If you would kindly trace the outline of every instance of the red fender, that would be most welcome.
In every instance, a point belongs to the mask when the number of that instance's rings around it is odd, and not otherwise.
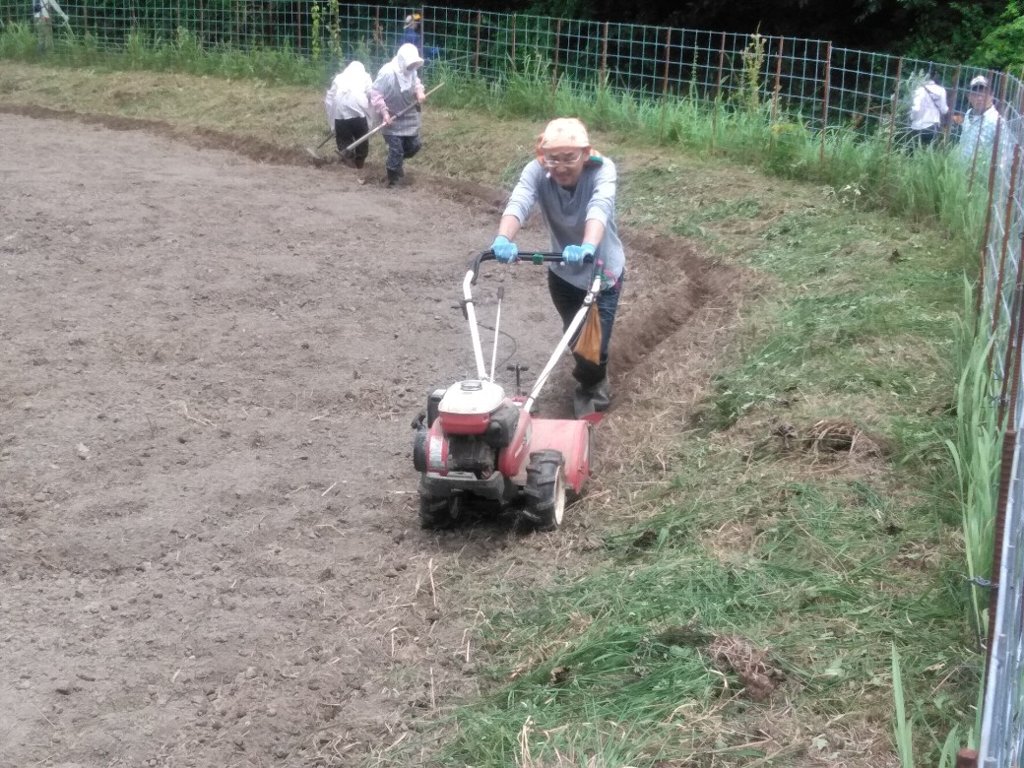
[[[530,441],[529,451],[558,450],[564,458],[564,473],[566,482],[576,493],[580,493],[590,474],[590,458],[591,424],[586,420],[533,419],[533,437]]]

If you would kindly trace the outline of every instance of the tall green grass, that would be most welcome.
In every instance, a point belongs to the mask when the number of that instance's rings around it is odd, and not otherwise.
[[[999,454],[1004,426],[997,421],[998,384],[990,369],[994,338],[989,337],[974,314],[972,291],[965,285],[963,316],[956,328],[957,352],[961,374],[956,391],[957,439],[947,443],[954,464],[959,485],[959,502],[961,507],[968,575],[972,585],[971,590],[972,619],[980,641],[987,634],[989,617],[987,613],[988,593],[979,585],[992,579],[994,529],[998,488]]]
[[[62,28],[54,29],[55,45],[52,51],[44,52],[39,50],[35,31],[27,24],[13,23],[0,32],[0,57],[23,61],[111,70],[179,71],[191,74],[235,78],[251,78],[283,83],[312,86],[321,84],[330,70],[326,62],[317,63],[305,56],[288,49],[240,49],[229,46],[205,47],[189,29],[179,27],[173,39],[167,39],[139,30],[128,33],[117,50],[109,50],[109,41],[102,43],[91,34],[75,35]]]
[[[892,675],[895,705],[894,722],[894,741],[901,768],[914,768],[917,764],[914,758],[914,730],[913,719],[906,701],[902,667],[896,645],[892,645]],[[937,761],[932,763],[937,768],[955,768],[960,742],[960,729],[954,725],[941,745]],[[973,736],[969,733],[967,740],[973,742]]]
[[[709,104],[692,95],[664,98],[612,92],[607,89],[560,79],[553,85],[551,67],[538,57],[525,57],[518,66],[492,83],[440,66],[432,75],[450,83],[439,100],[452,108],[484,109],[499,117],[546,119],[555,114],[576,115],[596,130],[614,132],[633,141],[681,147],[697,152],[710,153],[758,168],[771,175],[858,190],[861,205],[915,218],[937,218],[954,231],[974,230],[983,218],[983,199],[968,193],[968,183],[958,158],[938,148],[911,153],[892,147],[884,134],[866,138],[838,126],[826,132],[822,152],[822,135],[811,129],[810,122],[798,114],[781,115],[772,120],[770,106],[741,98],[732,102],[719,101]]]
[[[596,130],[615,132],[633,141],[680,147],[749,164],[774,175],[858,190],[863,205],[913,217],[937,217],[954,230],[980,222],[977,203],[967,192],[964,175],[955,158],[940,150],[910,154],[892,149],[885,134],[866,138],[835,124],[824,135],[812,129],[810,121],[796,113],[772,115],[771,105],[759,101],[757,35],[744,61],[751,70],[735,99],[708,103],[696,97],[696,91],[671,98],[641,93],[613,92],[603,84],[578,83],[554,74],[552,63],[539,53],[525,53],[492,82],[441,62],[431,63],[430,78],[449,84],[433,98],[441,105],[487,111],[496,116],[545,120],[556,114],[578,116]],[[57,30],[55,51],[40,54],[32,28],[15,22],[0,33],[0,56],[8,58],[81,66],[172,71],[236,78],[256,78],[279,83],[323,86],[338,62],[321,57],[310,58],[289,49],[238,50],[229,46],[204,47],[190,30],[179,28],[171,41],[137,30],[127,35],[119,51],[101,50],[97,39]],[[332,37],[330,54],[335,58],[344,51]],[[344,54],[366,58],[366,51],[352,49]]]

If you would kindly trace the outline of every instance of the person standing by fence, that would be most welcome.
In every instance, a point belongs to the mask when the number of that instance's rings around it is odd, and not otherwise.
[[[928,146],[935,142],[941,134],[941,129],[949,113],[946,89],[935,82],[933,69],[929,68],[924,77],[924,81],[915,89],[912,99],[910,123],[912,147]]]
[[[56,0],[33,0],[33,17],[37,35],[38,48],[41,53],[53,49],[53,27],[52,14],[55,13],[62,18],[65,25],[69,24],[69,19]]]
[[[420,13],[414,13],[406,16],[401,40],[401,44],[409,43],[415,46],[420,54],[424,56],[423,37],[420,28],[422,17]]]
[[[408,43],[414,45],[425,62],[439,58],[439,49],[435,47],[427,47],[425,44],[423,28],[423,19],[421,13],[413,13],[405,17],[403,32],[400,42],[402,44]]]
[[[1000,116],[995,106],[990,83],[986,77],[979,75],[971,79],[968,96],[970,107],[963,117],[958,149],[961,158],[973,168],[979,163],[983,164],[989,161],[992,147],[1000,120]]]

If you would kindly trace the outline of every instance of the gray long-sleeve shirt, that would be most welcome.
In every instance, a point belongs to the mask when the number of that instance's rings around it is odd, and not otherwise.
[[[615,221],[616,170],[613,162],[607,158],[587,163],[574,189],[564,189],[553,180],[538,160],[533,160],[525,167],[504,211],[504,215],[514,215],[521,223],[526,221],[534,204],[538,204],[550,231],[552,250],[560,252],[568,245],[582,243],[586,221],[591,218],[601,221],[605,228],[604,236],[596,251],[596,257],[602,259],[606,276],[613,283],[617,281],[625,266],[625,256]],[[585,264],[572,265],[551,263],[550,268],[558,276],[576,287],[587,290],[593,267]]]

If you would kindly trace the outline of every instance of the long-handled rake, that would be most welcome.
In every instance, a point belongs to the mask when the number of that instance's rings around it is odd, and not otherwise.
[[[368,140],[374,135],[386,127],[386,124],[382,123],[346,147],[343,152],[350,152]],[[313,158],[317,160],[322,160],[319,154],[319,150],[331,140],[335,137],[332,131],[316,148],[306,147],[306,152]],[[406,114],[413,109],[420,105],[418,101],[402,109],[392,117],[396,119]],[[425,99],[445,85],[443,81],[425,93]]]
[[[319,150],[323,148],[328,142],[334,139],[335,135],[332,130],[315,148],[311,147],[305,147],[306,152],[314,159],[318,160],[322,159],[319,154]]]

